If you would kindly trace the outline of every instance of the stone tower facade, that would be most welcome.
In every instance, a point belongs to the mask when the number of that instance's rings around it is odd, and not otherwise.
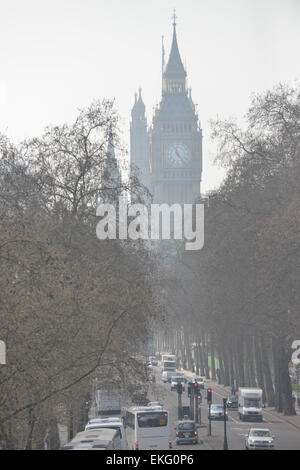
[[[175,17],[174,19],[172,47],[167,65],[163,68],[162,95],[161,101],[154,114],[152,123],[147,135],[147,153],[141,143],[146,141],[145,126],[139,140],[133,131],[136,127],[132,118],[131,129],[131,160],[133,164],[139,160],[136,152],[140,152],[141,169],[147,174],[149,170],[150,188],[155,203],[180,204],[193,203],[200,194],[200,187],[202,171],[202,132],[191,94],[191,90],[187,89],[186,79],[187,75],[180,56],[177,40]],[[138,101],[136,100],[132,113],[136,111]],[[143,106],[143,115],[146,110]],[[142,125],[147,126],[144,120]]]
[[[150,178],[149,155],[149,144],[147,124],[147,120],[145,114],[145,105],[142,99],[141,93],[141,89],[139,89],[139,96],[135,95],[135,102],[131,112],[130,135],[130,147],[131,165],[138,171],[138,175],[143,185],[147,187],[150,191]]]

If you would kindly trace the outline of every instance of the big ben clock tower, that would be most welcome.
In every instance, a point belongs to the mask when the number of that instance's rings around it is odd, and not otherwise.
[[[186,78],[187,74],[182,63],[177,43],[175,15],[174,13],[173,30],[173,38],[171,50],[168,62],[163,71],[162,90],[162,98],[159,106],[156,110],[149,133],[150,147],[150,165],[151,187],[154,198],[154,203],[165,203],[169,204],[178,203],[193,203],[200,194],[200,187],[202,168],[202,132],[191,96],[191,90],[187,91]]]

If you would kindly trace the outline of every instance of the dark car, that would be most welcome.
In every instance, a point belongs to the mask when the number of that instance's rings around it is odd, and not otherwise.
[[[198,433],[195,422],[190,420],[184,420],[179,422],[177,426],[176,437],[176,444],[191,443],[197,444],[198,442]]]
[[[227,408],[234,409],[238,409],[238,397],[234,395],[227,397]]]

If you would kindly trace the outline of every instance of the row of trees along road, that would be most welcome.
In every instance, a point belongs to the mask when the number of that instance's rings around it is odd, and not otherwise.
[[[273,90],[252,98],[251,106],[246,117],[247,125],[245,131],[231,121],[216,121],[212,123],[212,135],[219,143],[217,160],[227,168],[227,176],[220,188],[211,192],[205,210],[205,247],[199,252],[181,251],[171,269],[165,272],[162,291],[169,309],[170,320],[166,329],[169,333],[168,346],[180,355],[185,367],[192,367],[192,343],[195,349],[201,373],[214,378],[219,377],[219,382],[228,385],[262,387],[267,404],[288,415],[294,414],[289,366],[292,354],[292,342],[300,337],[300,277],[299,273],[300,247],[299,241],[300,209],[300,88],[280,85]],[[216,370],[214,358],[219,359],[219,370]],[[212,358],[210,371],[208,356]]]
[[[96,376],[100,385],[108,377],[124,387],[143,373],[134,359],[147,342],[149,331],[149,321],[159,311],[153,299],[151,282],[152,262],[141,244],[115,241],[99,241],[96,236],[96,202],[104,191],[113,191],[116,199],[124,189],[138,194],[143,191],[134,175],[126,182],[116,186],[114,181],[109,181],[109,174],[103,182],[102,172],[111,156],[107,150],[108,137],[113,135],[116,147],[122,152],[117,136],[118,119],[112,101],[94,102],[88,109],[81,111],[73,124],[47,128],[43,136],[14,145],[4,136],[0,135],[0,310],[1,340],[5,341],[7,349],[7,364],[0,367],[0,448],[44,448],[45,439],[49,448],[57,448],[59,444],[57,423],[63,416],[71,434],[81,429],[82,407],[87,391],[91,391],[91,383]]]

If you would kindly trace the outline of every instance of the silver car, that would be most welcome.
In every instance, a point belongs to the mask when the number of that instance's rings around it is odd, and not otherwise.
[[[274,449],[274,437],[269,429],[255,428],[251,428],[246,438],[246,441],[245,446],[246,450],[250,450],[261,449],[265,450],[270,449]]]
[[[212,404],[210,410],[210,419],[213,420],[224,420],[224,412],[224,408],[222,404]],[[225,415],[226,417],[225,419],[228,420],[228,415],[227,410]]]

